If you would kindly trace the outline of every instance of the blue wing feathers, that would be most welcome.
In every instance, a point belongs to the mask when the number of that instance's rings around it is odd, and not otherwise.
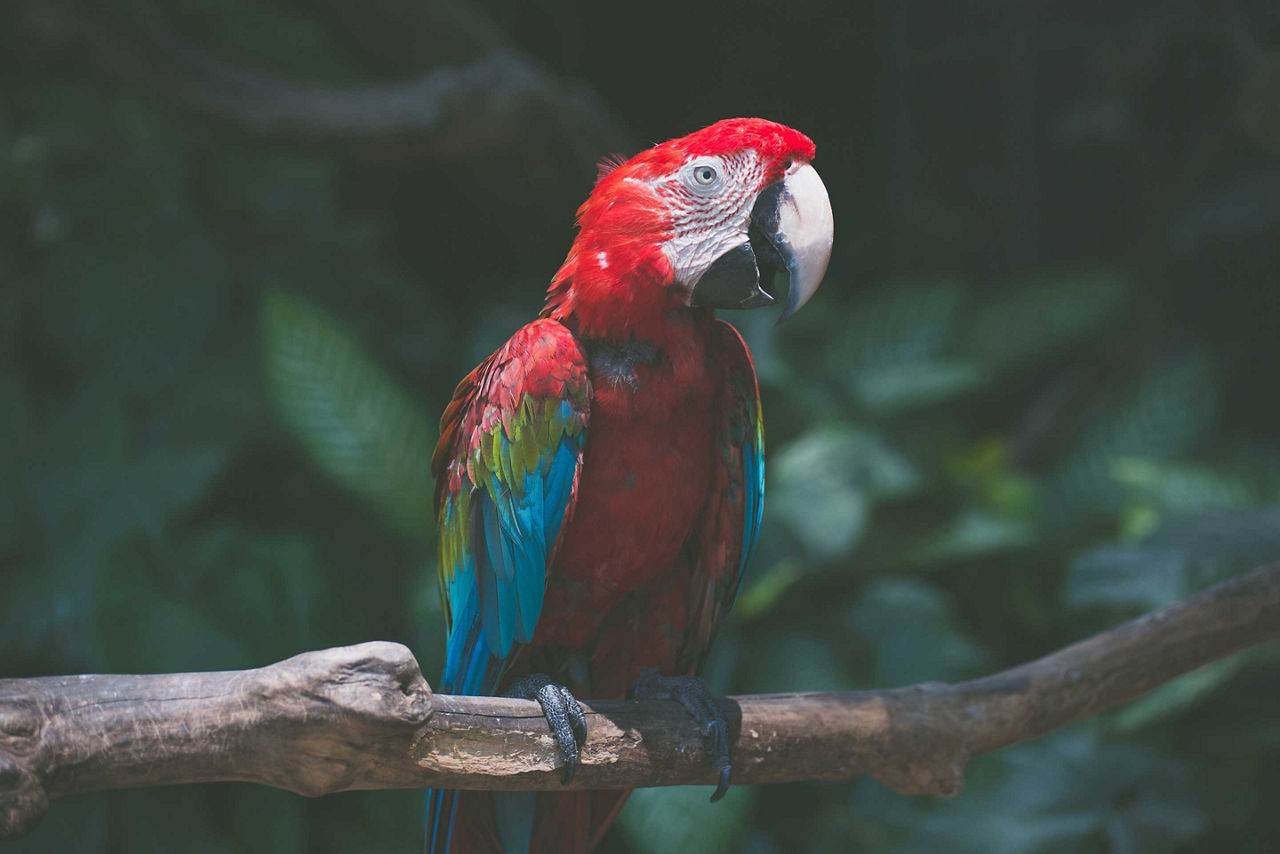
[[[501,657],[510,649],[513,635],[513,616],[515,597],[511,584],[511,551],[508,539],[502,535],[496,507],[491,497],[483,491],[473,502],[472,537],[484,635],[490,649]]]
[[[552,546],[558,536],[569,504],[578,463],[578,443],[564,438],[559,446],[549,468],[544,487],[545,495],[545,505],[549,510],[545,518],[545,543]]]
[[[742,540],[738,570],[733,589],[729,598],[729,608],[735,604],[742,585],[742,580],[753,555],[763,515],[764,481],[763,450],[760,443],[753,438],[742,448],[743,466],[743,513]]]
[[[460,384],[441,422],[441,437],[432,461],[440,526],[440,581],[449,628],[442,691],[460,694],[491,694],[499,690],[503,674],[522,644],[532,642],[544,603],[548,567],[572,507],[588,419],[590,386],[585,356],[570,331],[555,321],[544,319],[528,325]],[[535,800],[533,793],[509,793],[494,797],[502,840],[510,850],[528,850]],[[448,850],[456,818],[461,821],[457,792],[431,791],[427,811],[429,850]]]
[[[504,851],[513,854],[530,851],[537,803],[537,792],[495,792],[493,796],[497,828]]]
[[[544,452],[540,472],[526,473],[519,495],[502,488],[495,478],[489,489],[475,489],[471,494],[470,547],[462,550],[446,589],[453,617],[448,643],[442,690],[462,694],[488,694],[497,690],[505,662],[516,641],[527,644],[532,638],[545,596],[546,565],[567,513],[580,460],[580,437],[563,437],[553,455]],[[508,852],[529,851],[536,803],[535,793],[495,793],[499,833]],[[457,802],[456,793],[433,789],[428,794],[427,823],[428,851],[449,851]],[[452,500],[446,503],[443,517],[448,523],[459,510]]]
[[[719,337],[717,357],[722,370],[723,381],[718,402],[720,463],[716,512],[708,516],[709,526],[704,534],[707,546],[699,565],[700,578],[696,583],[705,584],[705,594],[695,621],[696,629],[690,641],[690,659],[696,662],[706,654],[718,623],[734,605],[755,549],[763,514],[764,484],[764,440],[758,387],[749,352],[741,337],[731,325],[722,320],[717,322]]]
[[[744,571],[752,556],[762,520],[765,484],[763,458],[763,450],[757,441],[750,441],[744,449],[744,485],[747,503],[744,515],[745,519],[743,530],[742,566]]]
[[[515,642],[526,643],[532,639],[544,598],[548,555],[562,525],[569,502],[580,457],[577,438],[564,437],[554,455],[547,454],[539,472],[525,473],[519,491],[508,490],[495,475],[487,489],[477,490],[473,496],[471,541],[475,566],[475,580],[482,605],[480,613],[489,647],[498,657],[507,657]],[[450,588],[451,599],[459,582],[466,583],[459,572]]]
[[[545,568],[547,557],[545,541],[545,529],[540,517],[545,516],[543,478],[534,473],[528,473],[524,479],[524,499],[514,511],[522,537],[518,540],[520,569],[515,574],[515,591],[518,602],[516,640],[522,643],[530,642],[541,611],[545,587]]]

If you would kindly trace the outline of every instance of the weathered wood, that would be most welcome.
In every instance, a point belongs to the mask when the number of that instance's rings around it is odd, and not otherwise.
[[[345,790],[439,786],[482,789],[556,789],[561,785],[550,734],[536,704],[520,700],[432,695],[409,650],[398,644],[377,642],[304,654],[254,671],[146,676],[79,676],[0,680],[0,839],[20,835],[38,823],[52,797],[101,789],[223,780],[258,782],[312,796]],[[885,691],[740,696],[720,701],[734,729],[734,781],[740,783],[837,780],[870,774],[901,793],[957,794],[970,756],[1038,736],[1138,697],[1169,679],[1248,646],[1280,639],[1280,564],[1217,585],[1197,595],[1025,665],[960,685],[926,684]],[[589,738],[572,788],[620,788],[714,782],[710,763],[693,723],[675,703],[608,701],[588,704]]]
[[[970,682],[953,685],[930,683],[891,690],[736,696],[720,701],[733,729],[734,782],[771,783],[805,780],[842,780],[869,774],[902,794],[954,795],[961,790],[964,767],[971,756],[1041,735],[1134,699],[1172,678],[1246,647],[1280,639],[1280,567],[1279,563],[1222,583],[1194,596],[1032,662]],[[543,789],[559,787],[549,733],[535,705],[511,699],[435,696],[433,716],[414,747],[414,756],[431,779],[454,788],[499,789]],[[595,703],[588,713],[589,739],[572,787],[590,789],[715,783],[715,775],[695,729],[676,703]]]
[[[408,648],[396,643],[374,642],[299,655],[267,667],[245,671],[152,675],[92,675],[0,680],[0,839],[20,835],[36,825],[51,798],[83,791],[221,780],[257,782],[311,796],[355,788],[420,786],[422,777],[406,757],[415,732],[430,716],[432,694]]]

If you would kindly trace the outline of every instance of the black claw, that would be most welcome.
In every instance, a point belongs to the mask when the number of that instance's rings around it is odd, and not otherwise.
[[[710,799],[713,803],[722,799],[729,788],[731,773],[730,743],[728,722],[717,706],[711,693],[697,677],[687,676],[664,677],[655,668],[645,671],[631,688],[630,695],[633,699],[675,700],[680,702],[698,725],[718,773],[718,784]]]
[[[727,764],[720,768],[718,784],[710,799],[710,803],[715,803],[721,800],[728,791],[730,784],[731,767]]]
[[[586,718],[580,705],[566,687],[561,687],[561,691],[565,699],[569,722],[575,740],[580,746],[585,744],[587,737]]]
[[[507,696],[536,700],[539,704],[547,721],[563,763],[562,782],[567,785],[573,779],[580,756],[580,749],[585,743],[587,737],[585,716],[580,705],[568,689],[551,681],[545,674],[535,673],[517,680],[507,692]]]
[[[730,750],[727,723],[717,712],[718,719],[711,721],[707,728],[706,734],[708,738],[709,748],[719,774],[717,787],[709,800],[714,803],[722,799],[729,788],[731,772]]]

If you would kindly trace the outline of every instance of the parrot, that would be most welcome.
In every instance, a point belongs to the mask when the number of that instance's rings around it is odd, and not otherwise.
[[[576,697],[678,700],[698,724],[718,773],[717,800],[730,784],[729,724],[696,674],[737,595],[760,530],[764,492],[764,440],[758,383],[750,353],[735,327],[715,316],[716,309],[752,309],[776,304],[772,280],[784,270],[790,282],[780,321],[810,300],[828,269],[834,226],[828,193],[812,164],[816,145],[800,131],[762,118],[735,118],[656,145],[628,159],[606,159],[576,219],[577,232],[565,260],[550,282],[542,311],[461,381],[443,413],[432,465],[439,536],[439,584],[447,636],[441,693],[521,697],[539,702],[554,740],[564,782],[572,779],[586,735],[586,718]],[[428,852],[589,852],[599,843],[629,791],[488,792],[435,790],[427,796],[426,845]]]

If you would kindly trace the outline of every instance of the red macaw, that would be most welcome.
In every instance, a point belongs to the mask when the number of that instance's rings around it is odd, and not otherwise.
[[[440,587],[449,631],[443,693],[519,695],[540,701],[570,779],[585,735],[585,719],[572,693],[601,698],[632,696],[680,700],[702,726],[721,777],[714,800],[728,787],[728,726],[695,676],[721,618],[732,606],[760,526],[764,486],[762,421],[755,373],[747,348],[734,327],[714,317],[714,309],[756,308],[776,301],[763,287],[780,267],[790,272],[786,317],[810,299],[826,270],[832,243],[832,216],[826,189],[811,165],[814,143],[798,131],[763,119],[730,119],[652,148],[620,164],[602,163],[600,180],[578,212],[579,233],[551,286],[540,316],[462,380],[444,414],[433,460],[440,539]],[[627,792],[500,793],[433,791],[427,809],[428,848],[433,851],[588,851],[597,843],[626,798]]]

